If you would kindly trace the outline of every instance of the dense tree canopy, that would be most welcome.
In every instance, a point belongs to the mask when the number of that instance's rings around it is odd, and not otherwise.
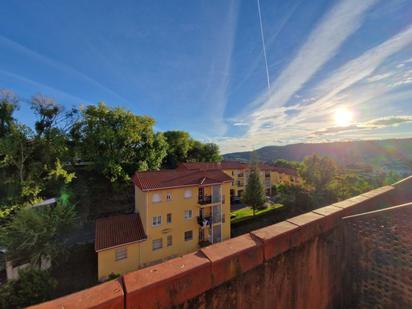
[[[190,137],[189,133],[182,131],[166,131],[164,133],[168,146],[167,156],[164,158],[163,166],[167,168],[175,168],[179,163],[184,162],[216,162],[221,160],[221,157],[219,153],[219,149],[217,145],[213,143],[202,143]]]
[[[56,279],[52,278],[48,271],[44,271],[34,268],[19,270],[19,280],[12,280],[0,286],[0,309],[19,308],[24,308],[31,305],[40,303],[48,300],[52,297],[54,289],[57,285]]]
[[[173,168],[181,162],[192,161],[218,161],[220,157],[218,146],[212,143],[202,143],[193,139],[187,132],[181,131],[154,132],[155,119],[147,116],[136,115],[122,108],[111,108],[102,103],[79,108],[73,108],[66,112],[61,104],[50,97],[38,94],[27,100],[36,117],[33,129],[17,121],[13,115],[19,105],[19,101],[12,91],[0,90],[0,178],[2,185],[0,189],[0,218],[11,209],[18,209],[22,205],[34,203],[38,199],[58,195],[62,186],[66,186],[77,179],[76,173],[79,173],[78,162],[84,164],[97,178],[104,179],[117,186],[130,186],[129,180],[135,171],[156,170],[162,167]]]
[[[160,168],[161,163],[166,153],[167,147],[163,134],[154,132],[153,127],[155,123],[154,119],[147,116],[138,116],[121,108],[110,108],[100,102],[97,106],[89,105],[81,111],[83,118],[72,127],[71,135],[77,146],[78,154],[82,160],[92,162],[95,169],[99,170],[113,182],[129,180],[132,173],[137,170],[152,170]]]
[[[7,255],[9,260],[21,262],[25,262],[29,261],[32,265],[40,265],[42,259],[53,259],[60,255],[64,250],[64,236],[67,236],[67,232],[72,228],[75,222],[76,212],[72,205],[59,201],[56,206],[41,206],[34,208],[27,208],[19,210],[12,220],[3,227],[0,236],[0,243],[2,247],[7,249]]]
[[[305,158],[299,172],[304,179],[308,185],[313,186],[318,192],[325,190],[328,184],[336,175],[338,171],[338,167],[335,161],[328,157],[324,156],[320,156],[315,154],[315,155]]]

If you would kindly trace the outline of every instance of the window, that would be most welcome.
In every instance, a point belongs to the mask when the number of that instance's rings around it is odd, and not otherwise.
[[[154,251],[158,250],[162,248],[162,239],[160,238],[161,239],[156,239],[152,241],[152,245],[153,251]]]
[[[173,235],[168,235],[167,238],[167,245],[168,247],[172,246],[172,241],[173,243],[172,236]]]
[[[152,219],[152,226],[160,226],[161,224],[161,216],[154,216]]]
[[[192,219],[192,210],[185,210],[184,217],[184,218],[188,220],[188,219]]]
[[[157,193],[154,193],[152,196],[152,201],[153,203],[157,203],[161,202],[161,194]]]
[[[184,198],[187,199],[192,198],[192,190],[185,190],[184,194]]]
[[[173,214],[169,213],[167,215],[167,224],[173,223],[172,222],[172,215]]]
[[[186,231],[184,234],[184,239],[185,241],[189,241],[193,239],[193,232],[191,231]]]
[[[115,254],[115,261],[124,260],[122,259],[127,259],[127,248],[125,247],[120,248],[116,249]]]
[[[172,195],[169,191],[166,195],[166,200],[169,201],[172,199]]]

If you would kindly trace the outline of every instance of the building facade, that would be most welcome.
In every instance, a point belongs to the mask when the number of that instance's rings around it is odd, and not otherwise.
[[[225,240],[230,238],[230,193],[232,178],[220,170],[166,170],[153,172],[137,172],[133,178],[135,190],[135,214],[98,219],[96,223],[96,238],[95,247],[98,257],[98,279],[103,280],[111,274],[121,274],[173,258],[196,250],[203,246]]]
[[[223,161],[214,163],[202,162],[193,162],[183,163],[178,166],[178,170],[220,170],[233,179],[230,188],[230,192],[231,202],[241,197],[245,189],[250,170],[250,166],[249,164],[237,161],[226,161]],[[296,185],[303,185],[303,179],[298,175],[297,171],[289,168],[283,168],[272,166],[273,165],[259,163],[257,165],[261,181],[268,196],[272,195],[272,187],[279,184]]]

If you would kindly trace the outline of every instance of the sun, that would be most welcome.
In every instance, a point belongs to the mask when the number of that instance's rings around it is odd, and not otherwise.
[[[334,116],[335,122],[337,126],[344,127],[348,126],[352,124],[353,117],[353,113],[349,110],[346,108],[341,108],[337,109]]]

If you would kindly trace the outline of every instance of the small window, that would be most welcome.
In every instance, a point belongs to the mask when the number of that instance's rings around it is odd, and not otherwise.
[[[152,196],[152,201],[153,203],[157,203],[161,202],[161,194],[157,193],[154,193]]]
[[[189,241],[193,239],[193,232],[191,231],[187,231],[184,233],[184,237],[185,241]]]
[[[115,260],[117,261],[125,259],[127,259],[127,248],[125,247],[120,248],[116,249],[115,254]]]
[[[161,216],[154,216],[152,219],[152,226],[160,226],[161,224]]]
[[[169,213],[167,215],[167,224],[173,223],[172,222],[172,215],[173,214]]]
[[[169,191],[166,196],[166,200],[169,201],[172,199],[172,195]]]
[[[152,245],[153,251],[154,251],[158,250],[162,248],[162,239],[160,238],[161,239],[156,239],[152,241]]]
[[[184,217],[186,220],[191,219],[192,219],[192,210],[185,210]]]
[[[172,235],[168,235],[167,238],[167,245],[168,247],[172,246],[173,242],[172,237]]]
[[[192,190],[185,190],[184,194],[184,198],[187,199],[192,198]]]

